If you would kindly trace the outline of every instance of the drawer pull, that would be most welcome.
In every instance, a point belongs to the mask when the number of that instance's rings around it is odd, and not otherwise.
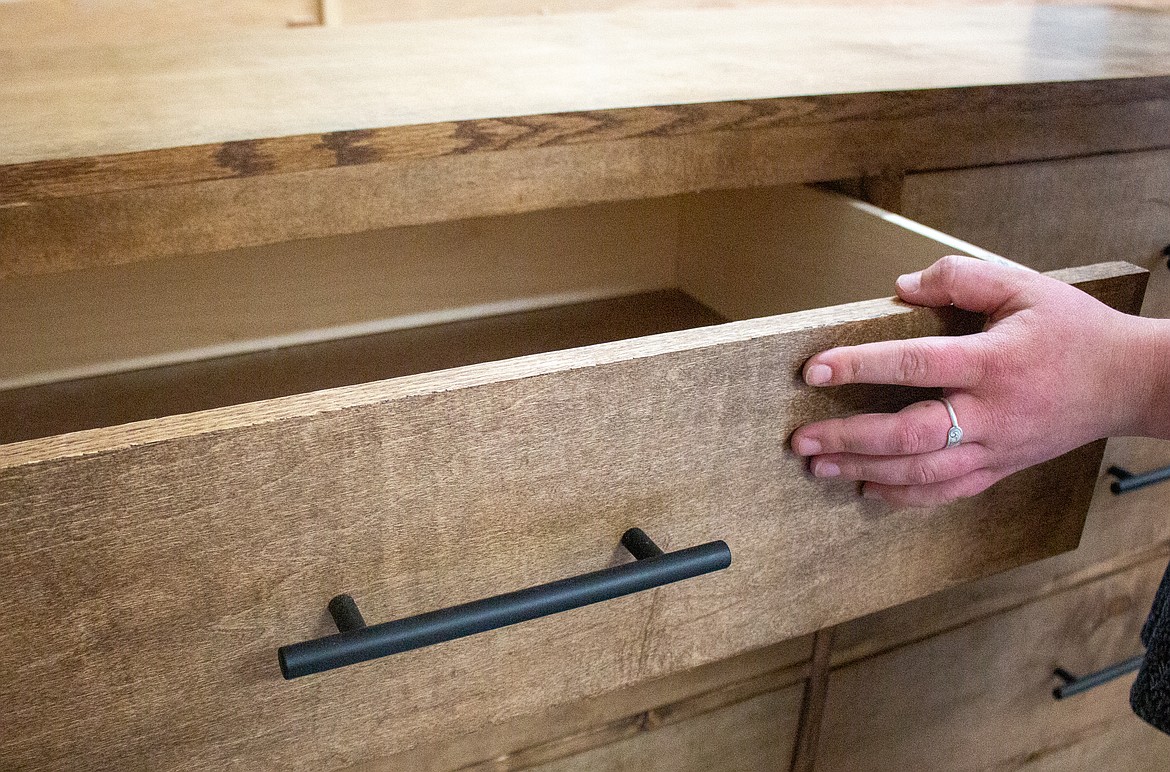
[[[1063,681],[1062,685],[1053,689],[1053,697],[1058,700],[1067,698],[1088,690],[1139,669],[1144,659],[1144,655],[1137,655],[1095,672],[1079,678],[1074,676],[1062,668],[1058,668],[1054,671],[1054,675]]]
[[[1114,496],[1170,479],[1170,466],[1136,474],[1117,466],[1110,466],[1107,470],[1108,474],[1117,478],[1109,487]]]
[[[338,594],[327,607],[339,630],[337,634],[280,647],[277,654],[283,678],[291,679],[460,638],[600,602],[727,568],[732,556],[726,542],[716,541],[665,554],[640,528],[631,528],[621,537],[621,544],[637,559],[633,562],[398,620],[367,626],[352,597]]]

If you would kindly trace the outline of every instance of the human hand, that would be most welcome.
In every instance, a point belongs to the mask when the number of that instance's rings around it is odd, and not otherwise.
[[[984,331],[971,335],[880,342],[832,349],[813,356],[802,369],[806,383],[818,387],[858,383],[943,387],[964,432],[961,445],[945,449],[950,417],[939,399],[916,403],[895,414],[867,414],[809,424],[796,430],[790,443],[797,454],[808,457],[813,475],[863,481],[863,495],[901,506],[932,506],[979,493],[1008,475],[1106,436],[1132,434],[1164,437],[1170,426],[1166,413],[1170,333],[1165,322],[1122,314],[1078,289],[1053,278],[966,257],[951,256],[897,280],[897,296],[911,304],[936,307],[951,305],[988,315]]]

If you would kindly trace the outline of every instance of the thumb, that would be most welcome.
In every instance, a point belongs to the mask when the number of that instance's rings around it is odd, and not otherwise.
[[[899,277],[896,283],[898,296],[904,301],[915,305],[935,307],[953,305],[966,310],[992,315],[1008,306],[1018,305],[1021,297],[1027,294],[1040,274],[1028,270],[1006,266],[974,258],[961,256],[948,256],[940,259],[924,270]]]

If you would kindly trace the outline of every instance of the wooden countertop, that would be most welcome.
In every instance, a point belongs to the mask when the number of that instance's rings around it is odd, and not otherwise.
[[[1093,7],[751,6],[710,10],[656,10],[426,21],[233,33],[149,42],[29,45],[0,42],[0,278],[251,246],[367,230],[724,188],[781,184],[1170,147],[1170,13]]]
[[[263,144],[237,148],[210,159],[223,177],[379,160],[402,153],[366,133],[350,136],[335,133],[439,124],[404,136],[411,157],[472,149],[501,142],[530,144],[573,141],[600,128],[587,118],[567,134],[502,123],[469,131],[466,125],[491,119],[559,113],[843,94],[1170,75],[1170,14],[1091,7],[868,7],[782,6],[708,10],[640,11],[448,20],[239,33],[226,37],[112,45],[58,46],[1,50],[0,166],[305,135],[320,135],[301,149],[318,159],[268,157]],[[2,202],[110,188],[109,184],[79,190],[67,182],[85,167],[73,162],[43,176],[1,171]],[[192,180],[217,176],[211,169],[189,169]],[[189,152],[170,159],[189,167]]]

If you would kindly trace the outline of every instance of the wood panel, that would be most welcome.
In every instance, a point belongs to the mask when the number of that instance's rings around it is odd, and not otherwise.
[[[0,327],[6,331],[0,346],[0,389],[32,385],[432,325],[665,289],[674,286],[679,214],[677,201],[652,200],[453,222],[309,240],[204,255],[0,281]]]
[[[816,758],[828,687],[835,628],[829,627],[818,631],[814,636],[812,657],[809,663],[809,674],[805,685],[796,740],[791,759],[790,772],[812,772],[815,768]]]
[[[797,380],[802,361],[830,345],[970,330],[975,318],[880,300],[492,363],[0,447],[0,485],[4,490],[0,575],[22,578],[23,593],[0,598],[0,614],[23,622],[0,633],[0,698],[8,707],[5,759],[50,768],[91,769],[113,766],[334,768],[387,756],[427,738],[438,739],[717,660],[1065,549],[1076,543],[1100,451],[1099,443],[1005,480],[984,495],[922,516],[860,499],[853,486],[812,480],[782,440],[798,424],[863,408],[894,408],[919,396],[884,387],[810,391]],[[339,591],[353,592],[371,620],[406,615],[596,568],[615,560],[618,535],[637,523],[669,549],[723,537],[737,557],[731,570],[595,607],[291,683],[279,680],[274,647],[325,632],[324,602]],[[1114,263],[1061,274],[1122,307],[1137,307],[1144,274]]]
[[[1041,271],[1109,260],[1123,260],[1145,267],[1152,273],[1143,315],[1170,317],[1170,276],[1162,250],[1170,244],[1170,150],[1112,154],[1045,162],[907,175],[903,183],[901,209],[904,215],[1012,257]]]
[[[913,266],[926,266],[946,255],[961,254],[1016,267],[1021,266],[980,248],[848,197],[799,186],[729,191],[687,196],[682,199],[677,285],[729,319],[745,319],[810,309],[892,294],[894,280]]]
[[[1116,499],[1107,491],[1110,480],[1101,473],[1078,549],[972,582],[839,625],[833,663],[842,664],[861,659],[998,614],[1039,598],[1144,562],[1170,559],[1170,524],[1166,524],[1164,494],[1155,488]],[[1144,457],[1132,468],[1145,469],[1170,464],[1170,443],[1165,443],[1159,457]],[[1103,467],[1120,459],[1113,441],[1109,442]]]
[[[807,676],[812,637],[805,636],[593,698],[561,706],[496,725],[440,743],[424,744],[382,762],[371,764],[364,772],[448,772],[452,770],[479,769],[496,771],[528,769],[534,765],[585,753],[668,725],[684,723],[676,732],[701,733],[702,725],[689,721],[694,717],[795,685]],[[764,722],[775,727],[778,740],[783,741],[782,717]]]
[[[1098,581],[1059,592],[1006,613],[975,622],[942,635],[837,669],[831,679],[817,767],[818,772],[923,769],[945,771],[999,769],[1008,770],[1161,770],[1170,754],[1170,739],[1144,724],[1129,711],[1128,694],[1131,676],[1058,703],[1050,693],[1058,683],[1051,673],[1058,666],[1082,675],[1141,652],[1139,633],[1166,561],[1158,559]]]
[[[588,752],[531,768],[542,772],[740,772],[744,770],[779,772],[788,768],[800,710],[802,687],[791,686],[784,689],[769,692],[728,707],[706,713],[677,724],[670,724]]]

